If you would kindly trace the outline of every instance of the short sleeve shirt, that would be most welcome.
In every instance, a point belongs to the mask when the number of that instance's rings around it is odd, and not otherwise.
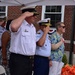
[[[51,50],[51,60],[56,61],[62,61],[62,59],[64,52],[64,42],[59,48],[55,50]],[[62,37],[63,36],[60,36],[56,33],[58,32],[56,32],[52,34],[50,40],[51,38],[51,44],[55,44],[59,42]]]
[[[47,34],[45,42],[43,46],[41,47],[37,46],[36,49],[36,55],[45,56],[45,57],[49,57],[51,53],[51,42],[49,38],[49,35]],[[41,30],[39,30],[36,35],[36,42],[42,37],[43,33],[43,31]]]
[[[31,56],[29,55],[34,55],[35,54],[36,44],[36,30],[33,24],[29,25],[29,23],[28,22],[24,20],[21,26],[18,30],[17,32],[12,32],[11,30],[11,35],[10,48],[10,52],[16,53],[17,54],[26,55]],[[11,24],[10,26],[10,31],[11,29]]]

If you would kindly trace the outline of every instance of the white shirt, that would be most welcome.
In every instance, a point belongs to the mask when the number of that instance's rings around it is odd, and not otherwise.
[[[45,42],[43,46],[41,47],[37,46],[36,49],[36,55],[45,56],[45,57],[49,57],[51,53],[51,42],[48,34],[47,34]],[[37,33],[36,38],[37,36],[37,40],[35,41],[37,41],[42,37],[43,33],[42,29],[41,31],[40,29]]]
[[[0,26],[0,48],[2,46],[1,43],[2,34],[6,31],[6,29]]]
[[[36,30],[34,26],[32,25],[34,24],[30,25],[24,20],[21,26],[18,30],[17,32],[11,32],[11,38],[10,51],[11,52],[18,54],[27,55],[34,55],[35,54],[36,44]]]

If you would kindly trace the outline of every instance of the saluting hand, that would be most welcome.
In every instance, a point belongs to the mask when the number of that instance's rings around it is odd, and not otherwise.
[[[50,28],[51,27],[47,26],[44,28],[44,32],[47,33],[49,32]]]
[[[33,16],[34,13],[30,12],[26,12],[22,14],[26,16],[24,17],[28,17]]]

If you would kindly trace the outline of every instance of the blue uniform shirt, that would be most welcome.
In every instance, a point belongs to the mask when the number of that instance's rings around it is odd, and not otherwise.
[[[47,34],[45,42],[43,46],[41,47],[37,46],[36,49],[36,53],[34,54],[42,56],[49,57],[51,53],[51,43],[49,37],[49,35]],[[42,37],[43,33],[42,29],[41,31],[40,29],[37,33],[36,38],[37,38],[36,42],[37,41]]]

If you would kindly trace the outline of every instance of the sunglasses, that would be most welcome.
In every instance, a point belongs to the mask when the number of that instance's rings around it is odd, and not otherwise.
[[[65,28],[65,26],[61,26],[59,27]]]

